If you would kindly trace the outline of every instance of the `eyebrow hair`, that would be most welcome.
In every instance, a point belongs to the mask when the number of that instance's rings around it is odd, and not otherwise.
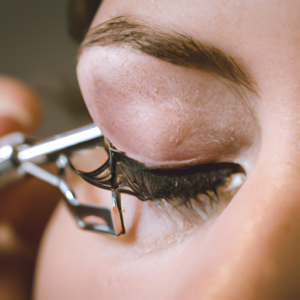
[[[208,73],[217,75],[243,87],[257,95],[258,94],[254,88],[255,84],[254,80],[238,65],[232,57],[227,55],[219,49],[213,46],[194,39],[190,36],[171,30],[163,31],[158,26],[150,24],[142,20],[128,16],[119,16],[90,29],[85,38],[79,50],[79,55],[87,48],[94,46],[126,46],[175,65],[199,70]]]

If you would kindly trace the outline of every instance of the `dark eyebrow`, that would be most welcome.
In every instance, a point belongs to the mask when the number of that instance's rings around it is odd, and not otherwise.
[[[257,94],[254,88],[255,84],[253,80],[235,61],[232,57],[227,55],[219,49],[215,47],[196,40],[189,36],[172,30],[163,31],[157,26],[153,26],[142,20],[128,16],[119,16],[90,29],[80,48],[79,55],[85,49],[96,45],[101,46],[129,46],[144,53],[175,65],[200,70],[211,74],[215,74],[247,89],[247,90]]]

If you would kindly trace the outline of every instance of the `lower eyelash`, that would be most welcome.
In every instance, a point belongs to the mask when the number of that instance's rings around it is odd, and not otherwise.
[[[231,180],[228,180],[228,184],[224,187],[216,191],[216,193],[200,194],[196,198],[177,199],[175,203],[181,203],[179,204],[174,204],[174,200],[158,199],[153,201],[154,205],[166,213],[172,220],[172,212],[170,215],[170,209],[174,209],[181,214],[184,218],[188,220],[193,224],[197,224],[200,220],[204,221],[214,216],[222,211],[228,204],[232,199],[239,189],[245,178],[245,174],[239,173],[231,176]],[[230,189],[227,188],[231,185]]]

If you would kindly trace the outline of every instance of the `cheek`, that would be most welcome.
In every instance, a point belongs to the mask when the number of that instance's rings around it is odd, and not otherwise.
[[[180,228],[180,222],[160,216],[153,212],[149,206],[139,210],[139,214],[134,221],[140,223],[132,226],[127,235],[120,238],[116,238],[105,235],[92,233],[80,230],[75,226],[74,221],[64,206],[60,206],[53,217],[44,238],[40,252],[36,278],[37,278],[35,290],[36,299],[99,299],[99,295],[105,299],[128,299],[134,294],[137,299],[175,299],[176,289],[165,289],[164,286],[178,286],[188,272],[181,275],[180,270],[182,265],[186,262],[186,258],[183,254],[189,246],[189,233],[175,235],[175,230]],[[125,199],[124,203],[125,213],[125,221],[131,208],[125,205],[131,199]]]

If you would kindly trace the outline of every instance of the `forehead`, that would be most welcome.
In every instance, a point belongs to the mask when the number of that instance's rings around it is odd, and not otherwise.
[[[156,20],[162,21],[169,25],[172,24],[177,27],[201,36],[204,40],[209,40],[212,33],[217,36],[222,40],[232,36],[243,38],[240,34],[241,32],[261,36],[268,34],[269,38],[280,35],[282,32],[287,33],[287,28],[298,27],[299,23],[300,5],[300,1],[290,0],[285,1],[275,0],[267,0],[263,1],[255,0],[250,1],[244,0],[237,1],[235,0],[188,0],[184,1],[178,0],[140,0],[105,0],[102,4],[99,13],[97,14],[92,26],[117,16],[129,14]]]

